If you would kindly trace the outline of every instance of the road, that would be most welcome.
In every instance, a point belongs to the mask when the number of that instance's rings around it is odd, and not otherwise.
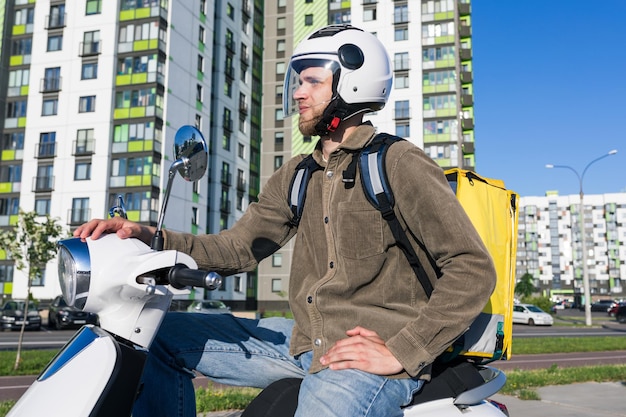
[[[498,361],[491,365],[503,370],[548,368],[555,364],[560,367],[567,367],[626,363],[626,351],[611,351],[605,352],[540,354],[536,355],[516,355],[514,351],[511,361]],[[553,326],[549,327],[514,325],[513,338],[522,337],[617,336],[626,336],[626,325],[621,325],[608,318],[599,325],[592,328],[577,328]],[[24,348],[29,349],[41,348],[50,349],[59,349],[71,338],[74,332],[70,330],[54,331],[43,330],[39,332],[26,332],[24,339]],[[0,377],[0,401],[11,399],[18,399],[34,380],[36,376],[20,376],[16,377]],[[0,332],[0,349],[12,350],[16,348],[19,332]],[[575,311],[558,312],[567,317],[582,317],[584,322],[584,313]],[[196,386],[206,386],[209,382],[205,377],[199,377],[194,380]],[[600,313],[594,313],[594,320],[606,317]]]

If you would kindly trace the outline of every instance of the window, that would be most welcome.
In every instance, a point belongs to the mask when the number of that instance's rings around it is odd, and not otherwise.
[[[245,159],[245,145],[241,143],[239,143],[238,146],[238,157],[244,159]]]
[[[100,53],[100,31],[89,31],[84,33],[83,38],[82,55],[92,55]]]
[[[18,215],[19,210],[19,197],[8,198],[0,198],[0,216]],[[2,171],[0,168],[0,172]]]
[[[16,165],[6,165],[0,166],[0,182],[4,183],[11,182],[9,183],[21,182],[22,164]]]
[[[226,9],[226,14],[231,20],[235,20],[234,19],[235,10],[232,4],[228,3],[227,2]]]
[[[101,13],[102,5],[102,0],[86,0],[86,15],[100,14]]]
[[[48,36],[47,47],[47,51],[49,52],[62,50],[63,36],[59,34],[55,34],[57,35],[50,35]]]
[[[191,219],[192,225],[197,225],[199,224],[198,213],[198,208],[196,207],[192,207],[192,212]]]
[[[198,55],[198,63],[197,70],[201,73],[205,72],[204,71],[204,58],[202,55]]]
[[[278,278],[274,278],[276,279],[272,279],[271,284],[271,289],[273,293],[281,293],[282,291],[282,280]]]
[[[199,34],[198,39],[200,43],[204,44],[205,42],[205,29],[204,27],[200,25],[199,28]]]
[[[282,8],[286,7],[287,3],[287,0],[278,0],[277,3],[278,8]]]
[[[56,148],[56,132],[46,132],[40,134],[40,141],[38,145],[37,156],[41,158],[44,157],[54,157]]]
[[[278,17],[280,18],[277,18],[277,30],[285,30],[286,28],[286,18],[282,17]]]
[[[65,26],[65,4],[59,4],[55,5],[50,5],[50,13],[48,19],[48,28],[60,28]]]
[[[395,53],[394,56],[394,70],[398,71],[399,70],[409,70],[409,56],[408,52],[403,52],[401,53]]]
[[[234,286],[233,290],[236,292],[243,292],[242,278],[239,276],[235,276],[234,279]]]
[[[16,10],[14,16],[15,18],[13,24],[16,25],[26,25],[33,24],[34,20],[34,13],[35,11],[33,7],[28,8],[24,8]],[[18,3],[21,4],[26,4],[24,3]]]
[[[200,0],[200,12],[202,15],[206,15],[207,5],[207,4],[206,0]]]
[[[283,265],[282,254],[280,253],[274,253],[272,257],[272,267],[282,267]]]
[[[85,97],[80,97],[79,102],[79,113],[91,112],[95,112],[95,107],[96,97],[94,96],[83,96]]]
[[[12,282],[13,280],[13,265],[0,265],[0,282]]]
[[[51,68],[46,68],[44,72],[44,82],[41,91],[44,92],[52,92],[59,91],[61,86],[60,85],[61,78],[60,75],[60,67],[53,67]]]
[[[35,201],[35,205],[34,209],[37,214],[38,215],[42,216],[49,215],[50,213],[50,209],[51,201],[49,197],[44,197],[46,198],[36,198]]]
[[[89,221],[89,198],[74,198],[72,202],[72,208],[71,215],[70,224],[82,224]]]
[[[395,101],[395,119],[405,119],[410,117],[410,113],[409,100],[403,100],[401,101]]]
[[[96,62],[87,62],[82,64],[81,77],[82,80],[92,79],[96,79],[97,77],[98,63]]]
[[[202,103],[203,101],[203,86],[199,84],[197,84],[196,89],[196,101]]]
[[[195,127],[200,130],[202,129],[202,116],[197,114],[195,116]]]
[[[93,153],[94,149],[94,129],[80,129],[82,130],[77,130],[77,134],[75,146],[74,153],[78,155],[85,154]]]
[[[397,136],[405,138],[410,137],[410,125],[408,124],[397,124],[396,127],[396,136]]]
[[[279,53],[284,53],[286,48],[286,43],[284,39],[278,39],[276,45],[276,52]]]
[[[0,150],[24,150],[24,132],[13,132],[11,133],[4,133],[2,137],[2,141],[0,144]]]
[[[6,104],[7,108],[6,112],[7,118],[15,118],[26,117],[27,107],[27,100],[21,100],[19,101],[11,101]]]
[[[394,18],[393,22],[394,24],[401,23],[407,23],[409,22],[408,13],[408,5],[404,4],[406,5],[399,5],[394,7]]]
[[[281,121],[285,118],[284,117],[283,109],[281,108],[275,110],[275,120],[277,121]]]
[[[18,96],[23,95],[21,88],[29,85],[30,69],[20,69],[18,70],[13,70],[9,72],[9,76],[8,89],[9,87],[8,96]]]
[[[409,39],[408,34],[408,28],[406,27],[399,27],[394,29],[394,41],[402,41],[407,40]]]
[[[29,36],[29,38],[24,38],[12,40],[11,47],[11,56],[26,55],[30,55],[32,51],[32,40]]]
[[[276,75],[284,75],[285,73],[286,67],[286,63],[284,62],[280,62],[276,63]]]
[[[283,164],[283,156],[281,155],[279,155],[274,157],[274,170],[276,170],[280,168]]]
[[[42,111],[42,116],[48,116],[55,115],[57,114],[58,106],[58,98],[48,98],[50,99],[45,99],[43,100]]]
[[[363,21],[375,21],[376,19],[376,8],[369,8],[363,10]]]
[[[91,161],[76,161],[75,165],[74,176],[74,180],[76,181],[91,180]]]
[[[407,73],[397,73],[394,78],[394,83],[395,89],[404,89],[409,88],[409,74]]]
[[[313,15],[311,14],[306,14],[304,18],[304,25],[307,26],[312,26],[313,24]]]

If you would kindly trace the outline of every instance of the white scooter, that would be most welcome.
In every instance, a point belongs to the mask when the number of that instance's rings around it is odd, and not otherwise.
[[[96,417],[131,416],[148,350],[169,307],[174,295],[188,293],[187,287],[200,287],[212,290],[220,287],[223,278],[214,273],[198,270],[196,262],[188,255],[175,251],[163,251],[162,224],[174,176],[179,172],[187,181],[196,181],[203,176],[207,166],[207,145],[201,133],[193,126],[184,126],[176,133],[174,151],[176,160],[169,169],[168,183],[151,247],[136,239],[120,239],[114,234],[106,235],[96,240],[72,238],[59,242],[59,277],[64,298],[68,304],[99,315],[101,326],[84,325],[52,360],[11,410],[6,417],[29,417],[45,415],[61,415],[65,417]],[[467,416],[480,417],[507,417],[506,408],[486,399],[503,387],[505,376],[500,371],[487,367],[477,368],[472,365],[472,378],[467,378],[460,372],[460,385],[468,389],[458,395],[449,395],[437,385],[450,385],[450,378],[434,378],[416,398],[415,404],[405,409],[404,416],[437,417]],[[296,405],[299,380],[279,380],[264,390],[242,414],[246,417],[291,417]],[[110,214],[126,215],[120,198]],[[67,396],[70,384],[72,388],[71,398]]]

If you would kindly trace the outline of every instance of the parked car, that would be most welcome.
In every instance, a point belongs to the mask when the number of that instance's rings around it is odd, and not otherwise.
[[[532,325],[547,325],[549,326],[553,324],[553,317],[535,305],[529,304],[516,304],[513,308],[513,323],[516,323]]]
[[[617,304],[615,300],[609,299],[602,299],[592,303],[590,307],[592,312],[602,312],[607,313],[610,308]],[[582,308],[584,311],[584,306]]]
[[[42,318],[34,302],[30,301],[28,304],[28,309],[26,318],[24,321],[24,314],[25,300],[7,300],[2,307],[2,313],[0,321],[0,324],[3,330],[19,330],[24,322],[26,330],[39,330],[41,327]]]
[[[53,301],[49,307],[48,312],[48,327],[59,330],[67,328],[77,328],[85,324],[89,324],[98,325],[98,318],[97,314],[86,312],[76,308],[68,306],[63,297],[59,295]]]
[[[211,314],[232,314],[230,308],[221,301],[217,300],[198,300],[193,302],[187,309],[188,312],[193,312]]]
[[[621,323],[626,323],[626,304],[621,304],[617,309],[615,313],[615,317],[618,322]]]

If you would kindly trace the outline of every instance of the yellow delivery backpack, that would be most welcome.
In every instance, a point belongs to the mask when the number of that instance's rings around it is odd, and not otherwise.
[[[510,359],[512,340],[512,316],[514,300],[519,196],[514,192],[505,188],[503,181],[482,177],[471,171],[456,168],[445,171],[446,176],[458,199],[472,221],[492,257],[497,275],[497,283],[488,303],[469,329],[453,346],[452,351],[457,351],[460,355],[476,358],[483,362],[501,359]]]

